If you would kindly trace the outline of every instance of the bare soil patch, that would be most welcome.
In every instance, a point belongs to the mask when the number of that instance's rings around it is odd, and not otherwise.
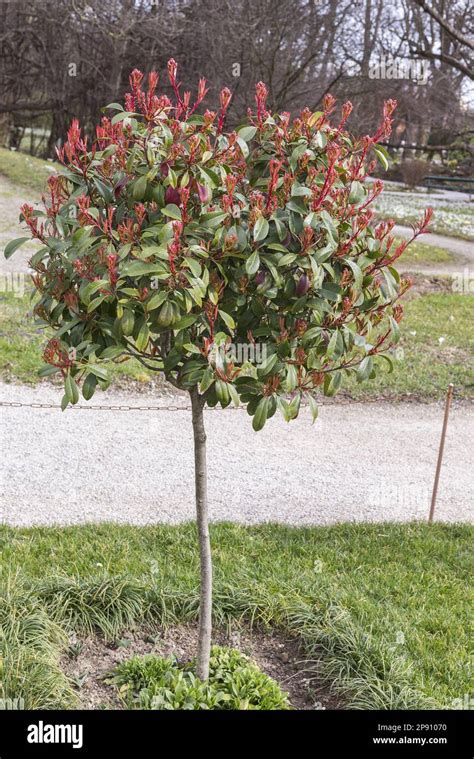
[[[451,276],[433,275],[428,275],[423,273],[407,272],[406,274],[413,282],[412,286],[405,295],[404,300],[410,299],[433,293],[453,293]]]
[[[93,710],[106,709],[124,709],[123,705],[114,686],[104,682],[108,675],[119,663],[134,656],[152,653],[165,657],[174,656],[181,662],[189,661],[195,654],[197,642],[197,632],[193,627],[183,625],[164,629],[158,631],[143,629],[125,632],[120,640],[109,643],[99,636],[82,638],[72,637],[69,651],[62,657],[62,667],[78,693],[80,708]],[[235,648],[246,654],[288,694],[292,706],[297,710],[340,709],[344,706],[329,690],[327,685],[317,681],[304,658],[297,639],[268,633],[234,630],[229,633],[218,631],[214,637],[214,643]]]

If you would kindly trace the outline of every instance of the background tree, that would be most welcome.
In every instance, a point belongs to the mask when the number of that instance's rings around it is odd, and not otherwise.
[[[43,244],[30,260],[38,299],[34,309],[40,324],[54,331],[44,351],[44,375],[60,372],[64,379],[63,409],[78,402],[80,390],[87,401],[98,387],[108,387],[106,362],[135,358],[148,368],[162,373],[172,385],[190,394],[194,435],[197,519],[200,551],[201,587],[197,676],[204,680],[208,677],[212,607],[212,569],[208,517],[204,407],[244,402],[257,432],[278,409],[288,422],[296,417],[303,401],[309,404],[314,420],[317,414],[316,392],[334,396],[346,376],[355,373],[360,381],[374,376],[381,363],[392,364],[387,352],[397,340],[403,309],[398,300],[410,285],[392,267],[409,242],[395,245],[390,221],[374,225],[370,205],[382,190],[382,182],[365,183],[376,159],[386,165],[386,156],[376,142],[390,134],[394,101],[386,101],[381,124],[371,137],[354,138],[345,128],[353,106],[347,101],[331,120],[336,100],[327,94],[319,112],[306,108],[292,121],[288,112],[272,113],[267,104],[268,89],[261,81],[256,85],[255,108],[237,130],[223,131],[232,96],[227,87],[220,91],[218,111],[196,112],[207,92],[205,79],[200,80],[194,100],[179,86],[175,60],[167,62],[172,97],[156,94],[158,75],[151,71],[145,90],[141,71],[133,70],[124,105],[110,104],[113,117],[103,117],[90,148],[76,120],[71,124],[66,145],[57,152],[64,169],[50,178],[44,213],[25,203],[21,216],[34,238]],[[8,244],[4,253],[9,256],[28,238],[21,238]],[[413,239],[427,228],[429,211],[421,224],[414,227]]]
[[[267,0],[130,0],[37,0],[33,3],[20,0],[14,3],[0,3],[0,111],[4,144],[53,157],[54,147],[64,141],[71,120],[78,117],[88,136],[93,137],[103,103],[119,99],[129,71],[136,67],[146,72],[164,67],[171,54],[184,66],[183,88],[190,88],[199,75],[207,78],[211,85],[209,107],[218,108],[218,92],[225,83],[234,92],[227,123],[235,125],[245,116],[247,94],[257,80],[267,81],[270,89],[269,107],[296,112],[302,107],[318,108],[328,90],[343,100],[350,96],[356,104],[349,121],[354,132],[372,133],[385,97],[396,98],[399,103],[392,142],[417,145],[458,143],[467,143],[473,120],[468,105],[472,72],[472,42],[473,8],[469,0],[399,0],[283,0],[277,3]],[[372,78],[371,69],[391,55],[398,64],[424,64],[429,75],[424,85],[411,78]],[[37,137],[26,141],[22,133],[33,128]]]

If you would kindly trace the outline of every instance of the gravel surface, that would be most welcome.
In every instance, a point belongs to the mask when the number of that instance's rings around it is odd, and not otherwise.
[[[312,427],[308,410],[303,409],[298,419],[288,424],[275,415],[260,433],[254,433],[245,410],[207,411],[210,515],[213,520],[230,520],[248,524],[270,521],[295,525],[328,524],[343,521],[424,520],[428,513],[443,414],[440,404],[333,403],[322,406],[318,420]],[[176,523],[194,518],[192,433],[190,411],[112,411],[0,408],[2,418],[0,438],[2,463],[0,515],[4,523],[21,526],[110,521],[140,525],[156,522]],[[474,409],[464,404],[453,408],[449,425],[436,514],[438,521],[472,521],[474,502],[471,453],[474,448]],[[0,383],[0,400],[28,402],[59,402],[61,390],[44,384],[34,388]],[[122,395],[111,392],[95,395],[92,403],[119,403],[160,405],[160,396]]]
[[[41,247],[40,243],[31,240],[18,249],[12,257],[6,260],[2,252],[7,243],[16,238],[29,236],[24,224],[19,222],[20,208],[27,201],[39,209],[37,194],[33,191],[17,186],[0,174],[0,275],[8,274],[14,277],[30,272],[28,262],[34,252]],[[17,281],[13,279],[14,286],[18,288]]]

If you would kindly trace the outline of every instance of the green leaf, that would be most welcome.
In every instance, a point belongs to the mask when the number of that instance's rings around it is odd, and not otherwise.
[[[253,276],[258,270],[260,265],[260,259],[258,251],[254,251],[246,260],[245,267],[246,271],[249,276]]]
[[[201,351],[200,350],[197,346],[190,343],[184,343],[182,347],[188,352],[199,355],[201,355]]]
[[[131,117],[135,114],[132,112],[120,111],[122,112],[117,113],[111,120],[112,125],[114,125],[120,121],[128,117]]]
[[[240,403],[240,398],[237,391],[235,387],[232,383],[228,382],[227,385],[228,391],[232,401],[235,407],[238,407]]]
[[[269,408],[269,397],[263,397],[259,402],[256,409],[252,422],[252,426],[255,431],[258,431],[262,429],[266,422]]]
[[[121,276],[133,276],[151,274],[170,276],[164,270],[163,265],[158,262],[149,264],[141,261],[135,261],[123,268],[120,273]]]
[[[253,237],[254,241],[259,241],[264,239],[268,234],[269,228],[269,224],[265,217],[261,216],[257,219],[253,231]]]
[[[308,197],[312,196],[313,192],[309,187],[295,183],[292,188],[291,193],[291,197]]]
[[[360,289],[362,285],[363,277],[363,273],[360,267],[355,262],[348,258],[343,258],[344,262],[350,267],[354,275],[354,281],[356,289]]]
[[[235,322],[232,316],[227,313],[221,309],[219,309],[218,312],[221,317],[228,328],[232,331],[235,327]]]
[[[277,362],[279,354],[275,353],[270,356],[258,366],[257,370],[259,378],[264,377],[271,372]]]
[[[391,327],[393,340],[396,344],[400,339],[400,329],[398,324],[393,317],[390,316],[389,319]]]
[[[103,288],[109,287],[109,282],[104,279],[99,279],[101,280],[96,280],[87,284],[82,291],[81,296],[84,301],[88,303],[92,295],[96,293],[99,290]]]
[[[55,336],[56,338],[60,337],[64,334],[69,331],[81,321],[79,318],[74,318],[74,319],[68,322],[64,323],[60,329],[55,332]]]
[[[284,399],[278,396],[277,397],[277,405],[281,412],[285,421],[288,423],[292,419],[290,408],[288,402]]]
[[[106,185],[104,182],[97,178],[94,178],[93,181],[99,193],[106,203],[110,204],[114,202],[114,193],[110,186]],[[145,184],[146,187],[146,181]]]
[[[65,379],[65,395],[70,403],[75,404],[79,401],[79,390],[75,381],[73,377],[69,373]]]
[[[287,202],[286,207],[289,210],[301,215],[307,214],[307,209],[304,203],[292,200]]]
[[[385,354],[381,354],[380,353],[379,358],[385,360],[388,364],[389,368],[387,373],[389,374],[393,372],[394,366],[393,362],[391,358]]]
[[[102,380],[106,381],[108,378],[107,369],[106,371],[105,367],[100,367],[96,365],[89,365],[89,372],[93,373],[96,377]]]
[[[340,387],[342,382],[342,372],[338,370],[332,373],[327,373],[325,377],[324,384],[324,394],[329,397],[334,396],[337,391]]]
[[[301,402],[301,395],[299,394],[293,398],[289,404],[288,410],[289,410],[290,419],[295,419],[298,415]]]
[[[199,262],[192,258],[189,257],[185,259],[185,263],[189,268],[193,274],[194,276],[199,278],[201,275],[201,267],[199,263]]]
[[[244,140],[245,142],[249,142],[255,135],[257,131],[257,127],[251,126],[247,126],[238,130],[238,136]]]
[[[333,238],[337,238],[337,229],[334,223],[334,220],[326,210],[320,211],[321,220],[323,224]]]
[[[218,187],[220,183],[220,179],[218,174],[214,171],[208,167],[201,166],[200,171],[203,182],[206,186],[212,189]]]
[[[295,253],[287,253],[281,257],[278,262],[278,267],[283,267],[288,265],[294,262],[297,258],[297,254]]]
[[[205,393],[212,385],[215,381],[213,373],[211,369],[207,368],[204,372],[203,376],[199,385],[199,390],[200,388],[201,393]]]
[[[358,367],[356,375],[357,377],[357,381],[361,382],[369,378],[370,374],[372,373],[373,367],[373,360],[371,356],[366,356],[361,362]]]
[[[284,384],[287,392],[292,392],[296,388],[297,384],[297,372],[295,366],[292,364],[288,364],[286,372],[286,379]]]
[[[150,334],[148,326],[145,321],[139,331],[136,341],[136,346],[139,351],[144,351],[147,345],[149,340]]]
[[[308,401],[310,410],[312,415],[312,422],[314,423],[318,416],[318,408],[317,403],[313,395],[310,394],[306,397],[308,397]]]
[[[387,151],[380,145],[376,145],[373,149],[380,163],[383,167],[386,172],[389,167],[389,160],[388,162],[389,155]]]
[[[181,212],[178,206],[174,204],[169,204],[161,209],[161,213],[166,216],[176,220],[181,220]]]
[[[22,238],[17,238],[11,241],[5,246],[4,253],[4,257],[7,259],[21,246],[31,238],[28,237],[20,237]]]
[[[333,332],[327,347],[327,354],[329,357],[333,357],[336,351],[336,349],[338,338],[339,333],[337,329]]]
[[[87,309],[87,313],[91,313],[93,311],[103,302],[105,298],[110,297],[106,294],[102,294],[98,297],[94,298],[90,301],[88,306]]]
[[[365,190],[362,184],[358,181],[352,181],[350,188],[349,203],[354,204],[359,203],[365,199]]]
[[[228,217],[228,213],[220,211],[215,211],[200,215],[199,223],[206,227],[213,228],[220,226],[224,220]]]
[[[132,190],[133,199],[140,202],[144,198],[147,186],[147,178],[145,174],[136,180],[133,186],[133,192]]]
[[[38,376],[40,377],[44,377],[49,376],[60,371],[58,367],[53,366],[49,364],[44,364],[38,372]]]
[[[190,314],[189,315],[185,315],[178,320],[172,324],[172,329],[175,331],[179,331],[185,329],[193,324],[197,320],[198,316]]]
[[[94,394],[97,384],[97,378],[93,373],[89,373],[83,383],[82,388],[82,394],[85,400],[90,400]]]
[[[247,158],[249,154],[249,150],[246,142],[242,137],[238,136],[236,141],[241,149],[244,158]]]
[[[167,296],[167,290],[161,290],[154,293],[145,304],[148,311],[151,311],[157,308],[166,300]]]
[[[286,247],[280,243],[270,243],[265,246],[266,249],[274,250],[279,252],[288,253],[288,251],[287,247]]]
[[[143,247],[141,251],[138,254],[140,258],[145,259],[152,256],[156,257],[162,260],[168,261],[168,251],[166,246],[162,245],[152,245]],[[131,246],[129,244],[128,250],[123,253],[121,248],[120,256],[121,258],[128,254]]]
[[[120,346],[109,346],[102,351],[100,355],[100,359],[102,360],[115,358],[124,353],[124,348]]]

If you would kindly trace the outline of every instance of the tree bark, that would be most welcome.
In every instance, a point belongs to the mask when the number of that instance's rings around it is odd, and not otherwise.
[[[208,679],[212,626],[212,562],[208,518],[207,485],[206,442],[203,414],[204,403],[196,386],[190,390],[192,409],[192,418],[194,437],[196,509],[200,557],[200,596],[199,619],[199,633],[197,659],[197,677],[204,682]]]

